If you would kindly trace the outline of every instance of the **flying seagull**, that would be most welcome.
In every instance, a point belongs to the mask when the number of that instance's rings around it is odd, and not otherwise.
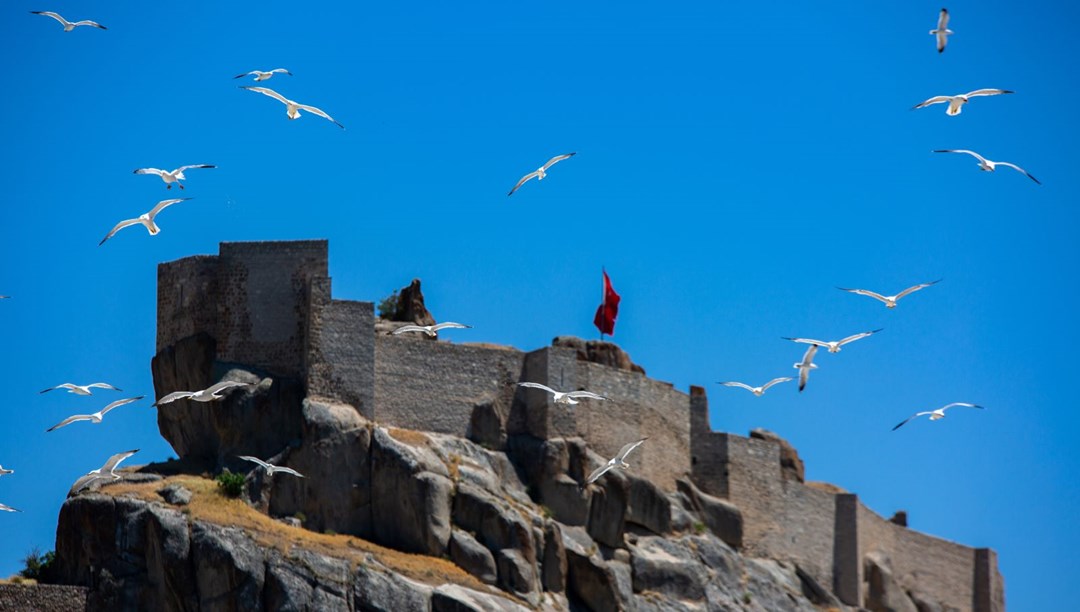
[[[39,393],[43,394],[53,390],[61,389],[65,389],[70,393],[78,395],[87,396],[92,394],[91,388],[100,388],[118,391],[123,390],[109,384],[102,382],[98,382],[85,385],[78,385],[71,383],[65,383],[39,391]]]
[[[142,168],[134,170],[133,174],[142,175],[149,174],[158,176],[167,184],[167,189],[171,189],[172,183],[176,183],[178,187],[183,191],[184,185],[178,181],[185,180],[184,170],[195,169],[217,168],[215,165],[205,164],[196,164],[183,166],[171,171],[171,172],[155,168]]]
[[[970,155],[976,158],[979,162],[979,166],[982,171],[993,172],[998,165],[1010,167],[1024,174],[1029,178],[1038,184],[1042,184],[1035,177],[1022,168],[1012,163],[988,160],[977,153],[969,150],[935,150],[932,152],[941,153],[962,153]]]
[[[262,467],[265,471],[267,476],[271,477],[278,472],[289,474],[299,477],[304,478],[304,476],[298,472],[290,468],[286,467],[277,466],[261,460],[257,458],[249,456],[238,456],[238,458],[255,463]]]
[[[286,98],[273,90],[264,87],[244,86],[242,89],[258,92],[275,99],[286,105],[287,109],[287,115],[290,120],[296,120],[300,115],[299,111],[303,110],[322,117],[329,120],[343,129],[345,127],[335,120],[329,115],[323,111],[315,107],[301,104]]]
[[[649,438],[645,437],[635,442],[629,443],[623,446],[615,457],[611,459],[603,466],[593,471],[589,476],[582,488],[586,487],[596,481],[607,472],[613,469],[619,469],[628,470],[631,466],[624,461],[630,453]]]
[[[236,76],[234,79],[238,79],[250,75],[255,75],[254,81],[262,81],[269,80],[276,73],[286,74],[292,77],[292,73],[283,68],[277,68],[267,71],[253,70]]]
[[[568,154],[558,155],[548,160],[543,166],[532,172],[523,176],[511,190],[508,194],[509,197],[526,182],[534,178],[541,180],[545,178],[548,169],[558,162],[569,158],[577,154],[573,152]]]
[[[105,479],[110,479],[113,481],[120,480],[122,477],[114,472],[121,462],[138,452],[139,448],[134,450],[128,451],[116,454],[110,457],[101,468],[93,470],[80,478],[74,483],[73,488],[75,493],[80,492],[88,487],[95,481]]]
[[[152,236],[156,235],[160,232],[160,228],[155,224],[155,217],[163,210],[169,206],[193,198],[183,198],[179,199],[171,199],[158,202],[149,212],[145,213],[134,219],[129,219],[119,222],[102,240],[99,244],[100,247],[115,234],[122,229],[134,225],[140,224],[147,228],[148,232]]]
[[[952,407],[959,406],[980,409],[984,407],[975,404],[959,402],[955,402],[935,410],[929,411],[918,412],[908,418],[895,426],[892,431],[894,431],[913,419],[922,416],[929,416],[930,421],[938,420],[945,417],[945,411]]]
[[[1,297],[0,295],[0,299],[9,299],[10,297],[11,296],[3,295]]]
[[[945,114],[952,116],[961,114],[962,106],[968,102],[969,98],[981,96],[989,96],[1016,93],[1012,91],[1000,89],[980,89],[964,94],[935,96],[913,107],[912,110],[940,103],[949,103]]]
[[[807,383],[810,371],[819,367],[811,362],[812,361],[818,349],[818,345],[811,345],[806,352],[801,362],[796,362],[793,367],[799,370],[799,392],[802,392]]]
[[[949,18],[949,14],[946,8],[942,8],[940,12],[936,29],[930,31],[930,35],[936,35],[937,49],[940,54],[944,51],[947,43],[947,36],[953,34],[952,30],[947,29]]]
[[[840,352],[842,346],[860,339],[868,337],[878,332],[882,331],[883,327],[872,331],[855,334],[837,341],[823,341],[805,338],[791,338],[785,337],[782,339],[790,340],[794,342],[809,344],[828,349],[829,353],[836,353]]]
[[[152,406],[158,406],[170,403],[179,399],[189,399],[194,401],[206,403],[223,399],[228,390],[238,387],[249,387],[254,385],[252,383],[248,383],[236,381],[221,381],[204,390],[197,391],[193,392],[189,391],[178,391],[170,393],[155,402]]]
[[[14,470],[8,469],[6,469],[1,466],[0,467],[0,476],[12,474],[14,473]]]
[[[107,28],[96,22],[88,20],[84,20],[76,22],[69,22],[57,13],[49,11],[31,11],[32,14],[47,16],[56,20],[62,25],[65,32],[69,32],[80,26],[89,26],[104,30],[107,30]]]
[[[431,337],[436,337],[441,329],[469,329],[471,326],[453,322],[445,322],[427,326],[411,325],[406,325],[398,328],[391,332],[391,335],[397,335],[410,332],[422,332]]]
[[[539,383],[527,382],[516,383],[516,386],[539,389],[554,395],[553,401],[558,404],[576,405],[580,402],[576,400],[585,398],[589,399],[606,400],[609,398],[588,391],[578,390],[580,391],[560,392]]]
[[[138,397],[123,399],[112,402],[98,412],[90,415],[74,415],[65,419],[59,423],[45,431],[50,432],[78,421],[90,421],[95,424],[101,423],[104,415],[111,410],[117,407],[143,399],[143,395]]]
[[[22,511],[4,504],[0,503],[0,511],[11,512],[22,512]]]
[[[756,396],[762,396],[767,389],[776,384],[792,380],[792,377],[779,377],[781,378],[776,378],[761,386],[757,387],[752,387],[746,384],[739,382],[720,382],[719,384],[726,386],[743,388],[751,392]]]
[[[837,287],[838,289],[860,295],[871,297],[882,302],[890,309],[895,308],[898,300],[910,294],[940,282],[942,278],[934,281],[913,286],[906,289],[895,295],[889,296],[884,296],[869,290]]]

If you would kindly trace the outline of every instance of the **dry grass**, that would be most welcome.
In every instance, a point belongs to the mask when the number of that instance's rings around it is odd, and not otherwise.
[[[449,454],[449,461],[445,463],[452,481],[456,483],[460,480],[460,466],[462,462],[462,458],[457,454]]]
[[[0,585],[11,585],[32,586],[39,584],[36,580],[23,577],[17,574],[5,579],[0,579]]]
[[[395,428],[392,427],[387,430],[390,436],[403,443],[413,446],[426,446],[431,444],[430,438],[424,434],[418,431]]]
[[[287,557],[293,546],[321,554],[349,561],[353,568],[364,563],[369,555],[393,571],[418,581],[435,586],[446,583],[452,583],[483,592],[490,592],[489,587],[447,560],[422,555],[405,553],[384,547],[352,536],[322,534],[287,525],[258,512],[241,500],[222,496],[213,480],[192,476],[174,476],[161,481],[145,483],[120,483],[108,487],[103,492],[114,496],[125,495],[148,501],[161,501],[156,491],[169,484],[180,484],[193,493],[192,501],[186,507],[189,520],[198,520],[242,529],[261,546],[275,548]]]
[[[806,481],[805,486],[829,493],[837,494],[849,492],[846,489],[830,483],[817,481]]]

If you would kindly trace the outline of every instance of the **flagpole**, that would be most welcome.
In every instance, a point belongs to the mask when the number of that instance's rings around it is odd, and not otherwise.
[[[604,275],[606,272],[602,265],[602,302],[601,311],[606,318],[606,299],[607,293],[606,288],[606,284],[604,280]],[[604,340],[603,323],[604,319],[602,317],[600,328],[600,341],[603,342]]]

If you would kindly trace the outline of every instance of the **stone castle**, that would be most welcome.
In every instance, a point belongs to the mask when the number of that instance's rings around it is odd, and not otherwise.
[[[528,435],[541,440],[581,438],[598,455],[610,458],[627,441],[649,436],[634,458],[635,472],[666,492],[675,492],[686,478],[702,492],[729,502],[741,511],[741,551],[748,556],[790,561],[848,606],[862,606],[875,580],[869,558],[885,557],[902,588],[948,609],[996,612],[1004,609],[1004,586],[992,549],[972,548],[913,531],[870,510],[854,494],[802,482],[801,475],[783,467],[786,443],[766,437],[747,437],[711,431],[705,389],[692,386],[688,394],[638,372],[590,362],[572,347],[552,346],[526,352],[503,346],[435,342],[377,332],[373,303],[332,299],[327,241],[221,243],[219,255],[189,257],[159,265],[156,379],[169,351],[198,335],[214,339],[212,360],[258,368],[270,376],[298,380],[307,397],[320,397],[354,407],[364,418],[383,426],[448,434],[498,447],[514,436]],[[572,408],[553,404],[545,393],[516,388],[513,383],[529,380],[565,390],[585,388],[613,399]],[[535,494],[564,522],[574,523],[573,512],[561,510],[557,495],[543,488]]]

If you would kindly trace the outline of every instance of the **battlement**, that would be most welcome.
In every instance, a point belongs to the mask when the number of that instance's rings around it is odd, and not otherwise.
[[[993,551],[968,547],[918,533],[883,519],[860,503],[855,495],[805,484],[781,468],[782,452],[779,442],[711,431],[707,395],[702,387],[691,387],[689,394],[635,372],[585,361],[575,349],[552,345],[528,352],[502,346],[432,342],[416,336],[393,336],[376,333],[373,303],[332,299],[327,241],[222,243],[218,256],[192,256],[158,266],[158,354],[186,338],[203,332],[215,340],[217,362],[244,364],[301,381],[308,396],[320,396],[351,405],[366,418],[387,426],[452,434],[499,447],[508,436],[527,435],[542,439],[581,437],[599,456],[612,457],[626,442],[650,437],[635,456],[636,472],[672,493],[678,479],[688,477],[704,492],[732,502],[742,512],[744,553],[794,562],[800,570],[850,605],[864,605],[867,587],[866,562],[873,554],[885,555],[901,588],[960,610],[995,612],[1004,609],[1003,585]],[[514,386],[521,381],[539,382],[560,390],[588,389],[611,398],[572,406],[554,404],[547,393]],[[496,422],[502,439],[487,430]]]

